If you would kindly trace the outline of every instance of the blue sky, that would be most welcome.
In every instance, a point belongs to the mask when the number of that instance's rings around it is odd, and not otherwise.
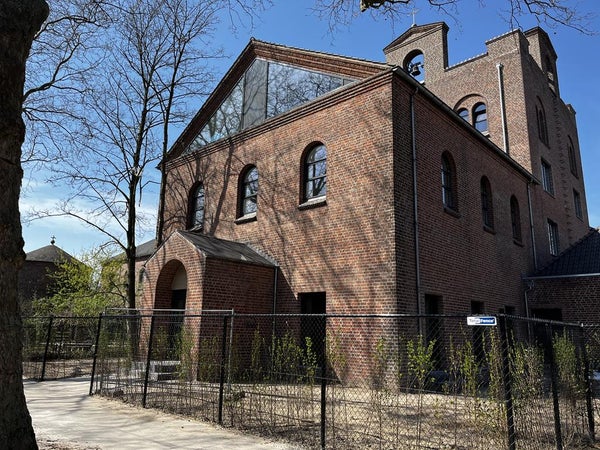
[[[365,13],[356,16],[351,23],[330,31],[328,22],[311,11],[313,0],[295,1],[275,0],[275,5],[254,22],[254,29],[240,28],[234,33],[224,23],[214,38],[223,48],[227,56],[216,63],[215,70],[217,81],[223,75],[252,37],[274,43],[377,61],[384,61],[382,49],[412,24],[413,17],[408,14],[395,23]],[[590,36],[562,26],[553,28],[540,24],[549,34],[558,55],[558,72],[561,96],[564,101],[573,105],[576,111],[585,182],[590,226],[600,227],[600,100],[600,17],[596,16],[589,26],[598,33]],[[485,52],[485,41],[508,31],[511,27],[500,11],[491,6],[481,8],[478,0],[462,0],[462,5],[451,17],[430,8],[425,0],[417,0],[416,24],[423,24],[438,21],[446,21],[450,28],[448,39],[450,65]],[[51,218],[35,221],[23,226],[26,253],[48,244],[52,235],[56,236],[56,244],[74,256],[105,242],[105,236],[70,219]],[[33,205],[51,204],[61,196],[60,189],[52,189],[41,180],[30,178],[26,174],[21,204],[21,214]],[[600,14],[599,0],[581,0],[569,2],[580,10]],[[157,189],[145,193],[141,207],[151,215],[157,208]],[[533,17],[520,18],[520,27],[525,30],[538,25]],[[140,243],[153,237],[154,224],[149,222],[148,231],[137,238]],[[506,3],[488,0],[489,5]]]

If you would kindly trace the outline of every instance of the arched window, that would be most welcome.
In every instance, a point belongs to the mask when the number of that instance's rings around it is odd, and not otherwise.
[[[198,183],[191,193],[189,204],[188,228],[193,229],[201,230],[203,227],[205,212],[205,193],[203,185],[204,184]]]
[[[474,105],[472,114],[473,118],[473,125],[479,132],[484,132],[488,130],[487,109],[485,103],[478,103]]]
[[[303,200],[306,201],[314,198],[326,196],[326,172],[327,154],[326,147],[320,143],[308,151],[305,156],[303,164]]]
[[[510,211],[511,217],[512,235],[514,240],[521,243],[522,238],[521,227],[520,210],[519,206],[518,201],[514,195],[510,198]]]
[[[568,155],[570,170],[572,174],[576,177],[578,177],[578,174],[577,161],[574,148],[573,143],[570,137],[568,137]]]
[[[441,173],[442,195],[442,200],[444,207],[457,211],[457,207],[456,170],[452,156],[447,152],[443,152],[441,160]]]
[[[538,132],[538,137],[544,144],[548,145],[549,141],[548,137],[548,133],[545,110],[542,105],[538,98],[538,102],[536,105],[537,124]]]
[[[458,115],[464,120],[468,122],[469,120],[469,111],[465,108],[460,108],[457,112]]]
[[[256,166],[250,166],[244,170],[240,179],[240,193],[239,197],[240,201],[239,206],[239,216],[243,216],[256,213],[257,209],[258,181],[258,172]]]
[[[486,228],[493,229],[494,225],[493,216],[493,208],[492,193],[491,186],[488,179],[485,176],[481,178],[480,188],[481,192],[481,201],[482,217],[483,223]]]

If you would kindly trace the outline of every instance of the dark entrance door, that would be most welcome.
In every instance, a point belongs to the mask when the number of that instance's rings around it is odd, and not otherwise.
[[[302,317],[301,323],[302,343],[306,348],[306,338],[310,338],[313,350],[315,352],[319,366],[322,366],[325,360],[325,348],[326,322],[324,317]],[[317,314],[326,314],[326,292],[317,292],[315,293],[300,293],[299,297],[302,315]]]
[[[179,352],[181,340],[181,332],[183,324],[184,314],[186,303],[186,297],[187,289],[179,289],[177,290],[172,290],[171,309],[173,310],[171,313],[171,320],[169,325],[168,338],[168,359],[179,359]]]

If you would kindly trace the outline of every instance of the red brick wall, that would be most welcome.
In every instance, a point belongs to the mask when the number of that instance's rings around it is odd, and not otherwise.
[[[600,296],[600,277],[596,276],[547,279],[537,279],[533,281],[532,289],[528,290],[529,309],[560,309],[562,313],[562,319],[567,322],[591,324],[600,324],[600,304],[598,300]]]
[[[480,138],[469,129],[456,125],[458,120],[443,113],[417,92],[416,98],[416,139],[417,155],[419,252],[422,296],[428,294],[442,297],[442,309],[444,313],[470,313],[471,301],[483,301],[487,313],[494,313],[507,304],[522,312],[522,300],[520,275],[532,270],[532,252],[528,221],[527,178],[516,171],[514,166],[495,150],[481,143]],[[398,249],[397,259],[399,268],[406,259],[409,267],[402,275],[406,283],[416,285],[416,279],[410,263],[414,255],[412,212],[412,200],[404,199],[405,203],[400,207],[399,214],[406,216],[403,226],[398,227]],[[443,208],[441,188],[441,157],[444,152],[450,153],[456,166],[458,212],[453,215]],[[489,179],[492,191],[494,230],[484,230],[482,218],[480,184],[483,175]],[[518,243],[513,240],[510,210],[510,199],[513,194],[517,198],[520,208],[522,240]],[[398,83],[398,117],[409,116],[409,90]],[[410,147],[404,143],[399,149],[400,166],[408,164]],[[411,193],[413,188],[406,185],[411,176],[406,169],[399,178],[405,182],[399,189]],[[411,299],[406,311],[416,312],[416,303]]]
[[[184,157],[171,164],[167,197],[168,233],[185,225],[189,192],[195,181],[202,180],[206,193],[206,232],[221,238],[249,243],[277,260],[282,267],[278,288],[278,312],[299,312],[297,294],[304,292],[327,292],[327,312],[417,312],[410,116],[410,97],[415,88],[388,74],[362,88],[351,88],[330,96],[320,107],[308,105],[234,137],[231,141],[214,143],[195,155]],[[533,268],[529,222],[526,178],[455,118],[446,114],[419,93],[415,99],[416,113],[421,293],[443,296],[443,312],[470,312],[470,301],[484,301],[487,312],[495,312],[507,304],[522,310],[520,276]],[[303,151],[314,142],[324,142],[328,151],[328,192],[326,205],[309,209],[299,209],[300,161]],[[237,181],[240,172],[248,163],[258,167],[260,189],[256,222],[236,223]],[[445,150],[451,153],[457,166],[459,216],[444,211],[441,199],[440,175],[441,155]],[[485,174],[492,185],[495,225],[493,234],[484,230],[481,217],[480,180]],[[510,195],[515,195],[520,204],[522,239],[520,246],[513,241],[510,218]]]
[[[184,226],[189,190],[196,180],[203,180],[206,194],[206,213],[205,232],[220,238],[249,243],[278,261],[282,272],[278,292],[280,312],[299,312],[296,296],[299,292],[327,292],[327,308],[329,312],[396,312],[394,236],[392,123],[390,119],[391,94],[388,74],[386,80],[376,80],[365,88],[340,90],[318,108],[310,105],[272,120],[237,136],[231,141],[214,143],[195,155],[177,160],[170,169],[166,206],[169,217],[167,234]],[[301,157],[306,148],[317,141],[327,146],[328,188],[327,204],[319,207],[306,209],[299,208],[300,170]],[[260,188],[256,221],[236,224],[237,181],[241,170],[248,164],[253,164],[258,168]]]
[[[204,278],[204,269],[205,261],[203,255],[188,241],[178,234],[173,234],[145,264],[144,287],[139,303],[139,308],[171,308],[172,286],[173,277],[182,266],[185,268],[188,282],[186,300],[186,308],[191,310],[200,311],[203,307],[203,295],[202,286]]]
[[[235,262],[231,261],[209,258],[206,263],[206,268],[203,298],[204,296],[203,310],[228,310],[232,309],[238,314],[272,314],[274,269],[270,267]]]
[[[555,62],[556,56],[545,33],[538,29],[524,34],[516,30],[486,42],[488,52],[457,64],[441,68],[440,64],[447,60],[445,36],[440,27],[435,33],[424,33],[411,38],[401,46],[397,46],[389,57],[391,63],[400,64],[406,55],[417,48],[425,54],[425,86],[433,92],[452,108],[466,107],[470,110],[477,101],[484,101],[487,106],[489,130],[486,134],[497,146],[503,147],[502,119],[497,64],[503,64],[505,106],[507,121],[509,154],[537,178],[541,179],[541,158],[552,166],[554,185],[554,195],[550,195],[539,186],[535,186],[532,193],[537,256],[540,268],[553,259],[549,252],[547,225],[548,218],[558,224],[560,239],[560,252],[579,240],[589,229],[582,170],[574,111],[557,95],[558,89],[550,89],[545,65],[546,55]],[[549,145],[542,143],[538,137],[535,103],[539,97],[545,109],[549,136]],[[579,177],[573,176],[570,171],[567,148],[569,136],[573,142],[577,158]],[[574,211],[573,188],[581,195],[583,213],[582,218],[577,218]]]

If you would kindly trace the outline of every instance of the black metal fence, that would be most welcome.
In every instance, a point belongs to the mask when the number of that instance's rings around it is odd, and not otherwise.
[[[500,315],[491,318],[432,315],[242,315],[231,312],[176,313],[167,311],[138,311],[134,313],[103,315],[95,324],[91,350],[95,355],[90,392],[229,426],[298,443],[308,448],[362,448],[547,449],[592,448],[596,410],[596,375],[600,373],[600,328]]]
[[[28,317],[24,319],[23,373],[25,378],[41,381],[49,379],[57,379],[91,374],[99,321],[99,317],[72,317],[52,316],[48,317]]]

